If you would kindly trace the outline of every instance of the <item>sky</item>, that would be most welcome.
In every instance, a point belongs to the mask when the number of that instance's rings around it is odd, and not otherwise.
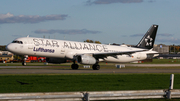
[[[77,41],[81,42],[89,39],[95,41],[99,41],[104,44],[114,43],[121,44],[123,43],[132,45],[136,45],[147,31],[153,24],[159,25],[156,39],[154,44],[163,44],[170,45],[174,44],[176,45],[180,45],[180,0],[1,0],[0,7],[0,45],[6,45],[12,42],[16,38],[29,36],[32,37],[56,39],[62,40]]]

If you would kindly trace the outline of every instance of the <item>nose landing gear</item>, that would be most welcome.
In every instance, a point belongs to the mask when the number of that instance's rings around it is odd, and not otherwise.
[[[24,55],[24,59],[23,60],[22,65],[25,66],[27,65],[26,61],[28,57],[28,55]]]

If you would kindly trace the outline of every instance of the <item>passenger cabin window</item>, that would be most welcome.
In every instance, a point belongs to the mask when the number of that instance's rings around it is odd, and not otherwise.
[[[24,42],[15,40],[11,43],[13,43],[24,44],[22,43]]]

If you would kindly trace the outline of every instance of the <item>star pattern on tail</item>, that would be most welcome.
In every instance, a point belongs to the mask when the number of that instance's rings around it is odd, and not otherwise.
[[[151,35],[148,35],[145,40],[146,47],[147,46],[152,46],[152,43],[153,39],[149,36]]]

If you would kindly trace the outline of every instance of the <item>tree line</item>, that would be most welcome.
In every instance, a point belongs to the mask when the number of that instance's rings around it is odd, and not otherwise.
[[[88,40],[83,41],[89,43],[94,43],[101,44],[101,42],[99,41],[95,41],[87,39]]]

